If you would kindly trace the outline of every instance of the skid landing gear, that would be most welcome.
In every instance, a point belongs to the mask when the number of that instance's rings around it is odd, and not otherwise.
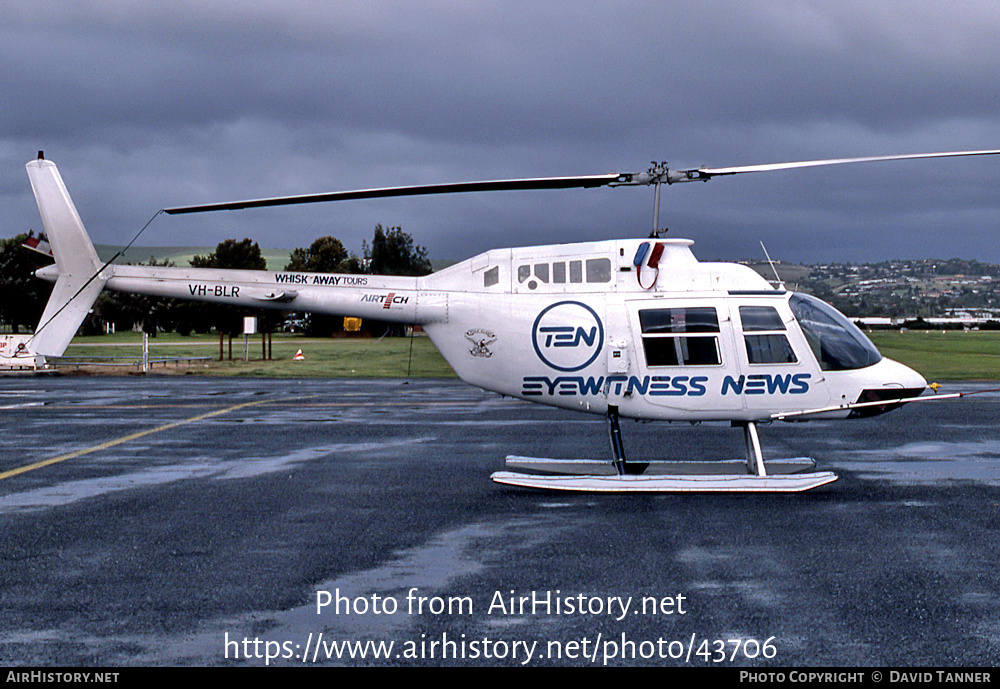
[[[520,471],[495,472],[491,478],[501,484],[540,489],[587,492],[802,492],[836,481],[837,477],[832,471],[815,472],[815,462],[809,458],[774,460],[764,463],[755,421],[733,423],[743,428],[747,456],[744,460],[715,461],[655,461],[643,463],[629,462],[624,452],[617,407],[609,407],[607,416],[613,461],[589,460],[570,460],[507,456],[506,467]]]

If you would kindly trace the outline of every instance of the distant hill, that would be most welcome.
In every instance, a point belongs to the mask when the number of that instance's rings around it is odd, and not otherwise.
[[[192,258],[196,255],[207,255],[215,251],[215,247],[155,247],[133,246],[126,251],[123,257],[118,258],[118,262],[131,264],[148,263],[152,258],[159,262],[166,260],[173,262],[177,267],[188,267]],[[290,250],[286,249],[260,248],[267,263],[268,270],[281,271],[290,259]],[[100,258],[106,261],[112,257],[121,247],[100,244],[95,246]]]
[[[774,269],[768,262],[752,261],[748,261],[744,263],[767,280],[773,282],[775,279],[775,270],[780,278],[780,279],[788,285],[793,285],[805,281],[810,275],[812,271],[811,267],[806,265],[794,264],[779,262],[775,262]]]
[[[196,255],[206,255],[212,253],[216,247],[156,247],[134,246],[126,251],[123,257],[119,258],[117,262],[130,264],[147,263],[152,258],[159,262],[166,260],[173,262],[177,267],[188,267],[191,259]],[[289,263],[291,251],[287,249],[261,248],[269,271],[281,271]],[[95,247],[101,259],[106,261],[111,258],[120,247],[99,244]],[[432,259],[431,263],[434,270],[438,271],[455,263],[456,261]]]

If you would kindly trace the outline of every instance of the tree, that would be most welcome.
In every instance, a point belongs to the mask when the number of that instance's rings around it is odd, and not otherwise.
[[[365,250],[367,273],[384,275],[419,276],[431,273],[432,268],[425,248],[415,244],[413,238],[399,227],[393,227],[387,230],[379,224],[375,227],[370,250],[366,245]],[[374,334],[377,330],[382,329],[392,335],[399,336],[406,332],[401,324],[369,322],[369,327]]]
[[[246,237],[243,241],[228,239],[218,244],[214,252],[206,256],[196,255],[190,261],[191,266],[197,268],[212,268],[266,270],[266,261],[257,243]]]
[[[363,273],[361,261],[355,256],[350,254],[339,239],[329,236],[324,236],[314,241],[308,249],[296,248],[291,254],[291,261],[285,266],[284,271],[299,272],[338,273]],[[322,314],[312,313],[308,318],[307,333],[316,336],[328,336],[342,327],[342,318]]]
[[[139,330],[155,337],[158,330],[172,330],[176,328],[178,318],[184,311],[184,302],[179,300],[132,293],[105,290],[100,294],[83,326],[85,334],[99,334],[104,332],[104,323],[113,323],[116,331],[125,330]],[[152,255],[147,263],[136,264],[154,267],[174,267],[174,263],[166,259],[159,263]]]
[[[15,334],[19,333],[20,326],[24,326],[29,329],[37,325],[51,290],[50,286],[33,275],[35,271],[51,262],[40,254],[21,247],[28,235],[22,233],[12,238],[0,240],[0,323],[7,323]]]
[[[270,318],[264,310],[251,310],[237,307],[210,304],[197,306],[191,305],[182,310],[187,318],[180,318],[197,332],[206,332],[213,324],[219,332],[234,334],[242,332],[244,315],[256,315],[261,324],[259,329],[263,332],[271,328]],[[257,243],[245,237],[242,241],[228,239],[217,245],[216,250],[207,256],[197,255],[190,260],[190,266],[197,268],[208,268],[258,270],[266,270],[266,261]]]
[[[329,236],[318,238],[308,249],[298,248],[292,252],[290,262],[284,267],[287,272],[364,273],[388,275],[421,276],[433,271],[425,248],[415,244],[413,238],[399,227],[385,229],[380,223],[375,227],[371,246],[364,245],[364,262],[348,252],[339,239]],[[342,319],[315,313],[309,316],[308,333],[315,335],[329,335],[340,329]],[[366,323],[366,330],[374,333],[387,331],[402,334],[402,327],[368,319]]]
[[[425,248],[414,244],[413,238],[398,226],[385,230],[380,223],[375,228],[371,248],[365,252],[368,263],[368,271],[373,274],[419,276],[431,273],[432,268]]]
[[[291,261],[285,266],[284,271],[299,272],[338,273],[357,273],[362,272],[360,259],[348,252],[339,239],[331,236],[326,236],[315,240],[309,248],[296,248],[291,254]]]

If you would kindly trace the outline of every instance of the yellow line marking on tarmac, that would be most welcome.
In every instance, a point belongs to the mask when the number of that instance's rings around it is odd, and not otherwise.
[[[170,423],[151,429],[138,432],[94,446],[20,467],[0,473],[0,480],[2,480],[24,473],[115,446],[149,435],[248,407],[262,404],[272,400],[260,400],[252,402],[248,402],[217,410],[179,421]]]
[[[293,407],[297,408],[314,407],[425,407],[429,406],[444,407],[455,407],[459,408],[468,407],[470,403],[462,402],[418,401],[395,402],[391,401],[359,402],[354,401],[344,402],[308,402],[273,400],[270,405],[275,408],[282,407]],[[180,404],[148,404],[144,405],[122,404],[105,404],[101,405],[87,404],[59,404],[45,405],[44,410],[94,409],[195,409],[213,406],[209,403],[198,403]],[[43,410],[40,406],[39,411]]]

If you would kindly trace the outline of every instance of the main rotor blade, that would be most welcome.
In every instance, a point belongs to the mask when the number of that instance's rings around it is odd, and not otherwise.
[[[672,170],[662,165],[654,167],[642,173],[614,173],[599,175],[512,179],[364,189],[258,199],[167,208],[162,212],[173,215],[224,210],[233,210],[347,200],[492,191],[533,190],[631,186],[670,184],[709,180],[716,176],[867,162],[969,156],[995,155],[1000,153],[998,149],[832,159],[714,168],[705,167],[680,170]]]
[[[976,151],[963,151],[879,156],[817,160],[756,165],[738,166],[719,168],[701,168],[683,171],[696,173],[709,177],[754,172],[772,171],[833,165],[855,163],[917,159],[991,155],[1000,154],[1000,150],[978,150]]]
[[[170,208],[163,211],[172,215],[223,210],[231,210],[335,201],[391,197],[490,191],[589,188],[629,182],[631,175],[610,174],[566,177],[532,178],[424,185],[378,188],[278,197]]]

